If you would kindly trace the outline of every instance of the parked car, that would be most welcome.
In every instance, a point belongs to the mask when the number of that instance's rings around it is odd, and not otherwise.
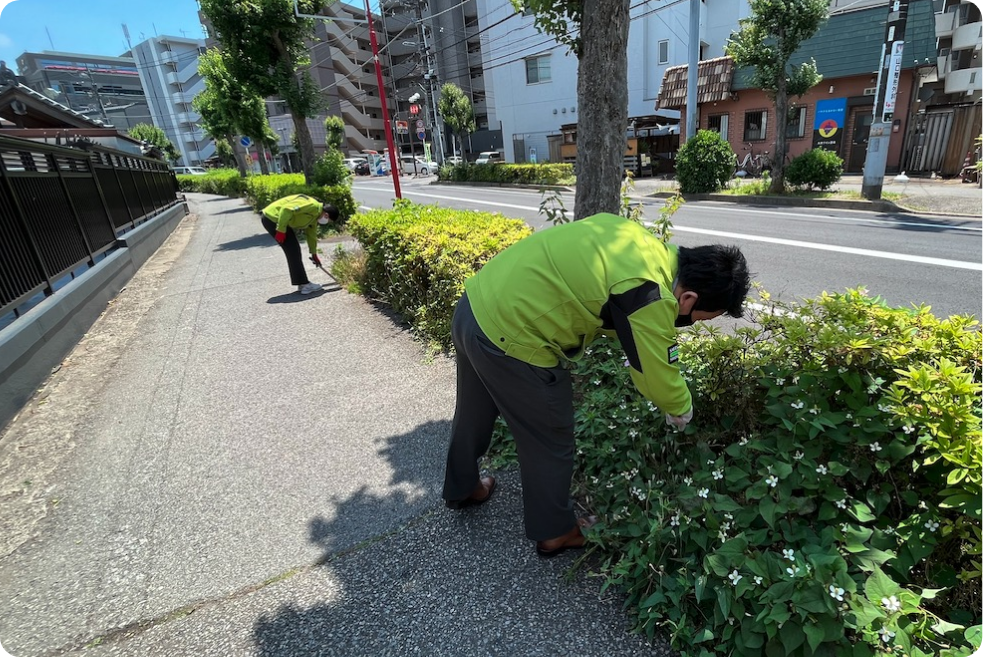
[[[445,159],[445,164],[455,166],[464,163],[464,159],[459,156],[450,156]]]
[[[427,161],[420,157],[416,157],[409,155],[401,155],[401,160],[404,173],[408,174],[415,173],[423,175],[429,175],[436,172],[438,168],[437,162],[431,161]]]
[[[491,164],[503,162],[503,158],[501,153],[496,151],[490,151],[488,152],[481,152],[475,162],[475,164],[481,165],[482,164]]]
[[[191,167],[177,166],[179,167],[173,167],[173,170],[176,175],[204,175],[207,173],[205,169],[201,167],[197,167],[193,166]]]
[[[353,170],[356,175],[369,175],[371,172],[370,166],[367,160],[359,160],[354,166]]]
[[[367,163],[367,158],[355,158],[347,158],[343,160],[344,164],[349,170],[357,173],[356,168],[358,164],[363,162]]]

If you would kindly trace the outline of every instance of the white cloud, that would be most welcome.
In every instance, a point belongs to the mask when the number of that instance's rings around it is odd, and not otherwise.
[[[14,46],[12,39],[5,34],[0,33],[0,48],[8,48]],[[0,0],[1,3],[4,0]]]
[[[0,14],[2,14],[3,9],[15,0],[0,0]]]

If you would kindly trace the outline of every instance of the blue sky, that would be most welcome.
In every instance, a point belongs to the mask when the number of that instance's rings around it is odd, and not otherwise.
[[[10,68],[15,68],[16,57],[26,51],[54,50],[90,54],[117,56],[128,50],[121,25],[127,23],[132,45],[156,35],[185,36],[192,38],[204,38],[197,14],[198,7],[195,0],[14,0],[2,8],[0,15],[0,60],[5,60]],[[1,6],[8,0],[0,0]]]

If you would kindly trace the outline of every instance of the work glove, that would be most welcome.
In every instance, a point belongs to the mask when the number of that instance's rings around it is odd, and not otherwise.
[[[683,431],[686,427],[693,417],[693,408],[692,407],[684,414],[680,416],[674,416],[667,413],[665,416],[666,423],[668,426],[675,427],[677,431]]]
[[[285,232],[281,232],[277,231],[275,235],[275,239],[279,244],[283,244],[286,238],[286,234]]]
[[[316,254],[310,254],[310,259],[317,267],[321,267],[321,261],[318,255]]]

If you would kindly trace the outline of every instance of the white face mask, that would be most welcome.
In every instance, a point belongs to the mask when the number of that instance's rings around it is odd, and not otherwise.
[[[321,225],[326,225],[328,224],[330,220],[326,216],[322,215],[322,216],[318,218],[317,222]]]

